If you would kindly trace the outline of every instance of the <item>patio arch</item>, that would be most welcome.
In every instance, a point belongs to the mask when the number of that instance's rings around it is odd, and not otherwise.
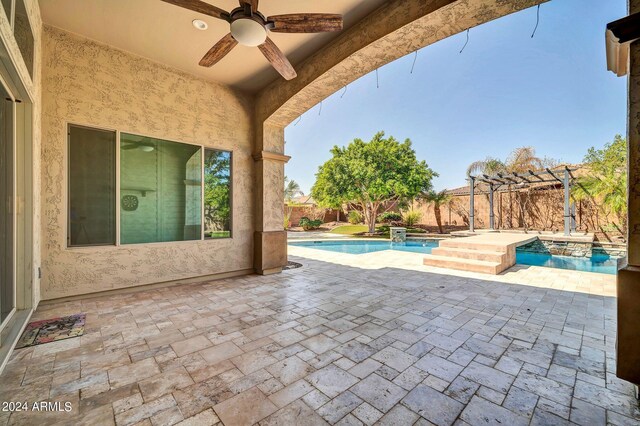
[[[297,66],[298,77],[290,81],[279,79],[260,92],[256,97],[254,158],[256,162],[256,192],[254,250],[254,267],[258,273],[278,273],[286,262],[286,234],[283,229],[283,194],[284,165],[289,159],[284,153],[284,128],[300,115],[336,91],[366,74],[405,55],[462,31],[549,0],[392,0],[381,7],[344,32],[328,45]]]

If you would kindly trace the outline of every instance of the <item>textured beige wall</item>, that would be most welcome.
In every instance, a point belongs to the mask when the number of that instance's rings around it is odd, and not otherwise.
[[[43,168],[42,196],[44,201],[42,223],[43,245],[43,267],[42,298],[47,299],[247,269],[252,267],[253,231],[253,158],[252,99],[225,86],[209,82],[55,28],[45,26],[43,34]],[[66,127],[68,122],[112,129],[233,151],[233,239],[88,248],[66,249]]]
[[[628,82],[629,91],[628,100],[628,136],[629,172],[628,177],[629,181],[628,230],[628,264],[635,266],[640,266],[640,41],[636,41],[630,45],[630,62]],[[640,13],[640,0],[629,0],[629,13]]]

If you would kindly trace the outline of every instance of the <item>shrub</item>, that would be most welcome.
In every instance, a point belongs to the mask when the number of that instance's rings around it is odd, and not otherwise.
[[[304,217],[300,219],[299,224],[305,231],[318,229],[323,223],[323,221],[319,219],[314,220],[310,220],[308,217]]]
[[[390,231],[390,226],[388,225],[381,225],[377,227],[376,230],[384,235],[388,235]]]
[[[353,225],[358,224],[362,222],[362,216],[360,212],[356,210],[353,210],[349,212],[348,217],[348,222]]]
[[[402,220],[402,216],[400,213],[394,212],[385,212],[377,216],[377,221],[382,223],[397,222]]]
[[[412,226],[416,224],[420,221],[421,217],[422,216],[420,212],[415,210],[409,210],[403,214],[403,220],[406,226]]]

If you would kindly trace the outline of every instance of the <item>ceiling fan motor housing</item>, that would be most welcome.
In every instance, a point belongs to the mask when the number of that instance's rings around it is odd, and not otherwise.
[[[249,9],[241,8],[237,8],[232,11],[230,15],[231,17],[230,21],[231,33],[235,40],[242,45],[250,47],[256,47],[263,44],[266,40],[267,36],[267,22],[265,17],[258,12],[253,12]]]

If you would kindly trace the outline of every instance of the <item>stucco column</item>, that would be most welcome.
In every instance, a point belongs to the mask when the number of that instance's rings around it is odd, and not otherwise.
[[[628,185],[628,264],[619,271],[617,279],[617,298],[618,316],[616,374],[621,378],[640,385],[640,40],[631,44],[628,84],[629,95],[628,100]],[[630,0],[629,4],[630,14],[640,13],[640,0]]]
[[[254,261],[254,267],[257,273],[262,274],[279,273],[287,262],[286,232],[284,228],[284,166],[290,157],[284,155],[284,128],[264,123],[257,130],[256,148],[253,156],[255,161],[255,182],[256,202],[255,206]]]

